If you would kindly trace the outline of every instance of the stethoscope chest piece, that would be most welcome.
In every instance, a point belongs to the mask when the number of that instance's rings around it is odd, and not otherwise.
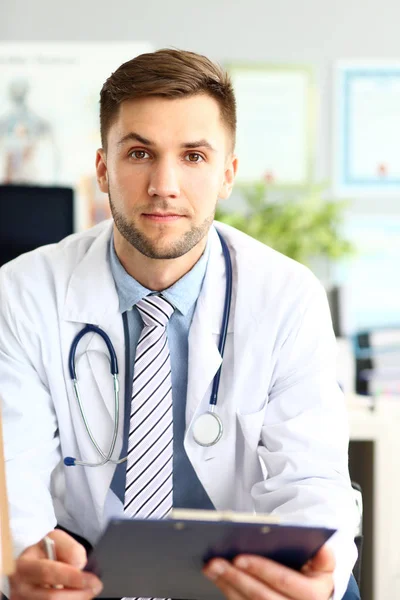
[[[218,415],[214,412],[208,411],[197,418],[192,428],[193,436],[196,443],[204,447],[215,445],[220,439],[223,432],[223,427],[222,422]]]

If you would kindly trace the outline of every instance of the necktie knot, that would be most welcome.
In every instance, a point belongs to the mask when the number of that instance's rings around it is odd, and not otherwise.
[[[136,305],[145,326],[158,327],[166,327],[171,316],[175,309],[161,294],[154,294],[146,297],[139,301]]]

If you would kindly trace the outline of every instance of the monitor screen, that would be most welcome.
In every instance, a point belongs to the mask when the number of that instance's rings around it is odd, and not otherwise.
[[[0,185],[0,266],[23,253],[29,251],[46,244],[57,242],[73,232],[74,221],[73,200],[73,189],[65,187],[55,187],[12,185]]]

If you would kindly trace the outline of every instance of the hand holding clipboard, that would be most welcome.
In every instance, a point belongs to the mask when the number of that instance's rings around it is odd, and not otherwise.
[[[101,597],[164,597],[203,600],[218,600],[224,597],[221,591],[202,572],[206,563],[218,558],[217,564],[225,566],[225,577],[229,575],[232,561],[240,555],[255,555],[255,561],[269,559],[274,568],[285,568],[302,581],[308,578],[297,572],[311,567],[304,567],[334,533],[333,529],[280,523],[268,516],[212,511],[173,511],[171,518],[160,520],[118,519],[110,521],[106,530],[91,554],[86,569],[92,571],[102,580],[104,587]],[[328,571],[333,560],[328,549],[323,548],[321,561],[326,562]],[[330,575],[327,579],[327,588],[332,585]],[[329,554],[324,558],[325,551]]]

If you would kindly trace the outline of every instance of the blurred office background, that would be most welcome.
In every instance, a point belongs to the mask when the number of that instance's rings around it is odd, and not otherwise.
[[[94,176],[94,153],[98,144],[97,113],[98,92],[105,77],[121,63],[139,52],[171,46],[203,53],[231,69],[240,99],[239,138],[244,174],[222,218],[245,227],[250,219],[239,219],[250,210],[264,211],[264,227],[258,230],[260,238],[308,264],[322,280],[328,292],[338,344],[338,377],[348,400],[351,435],[350,462],[353,477],[363,485],[365,543],[361,585],[364,599],[383,600],[400,596],[400,552],[397,547],[400,531],[398,478],[396,456],[400,398],[400,92],[400,4],[395,0],[305,0],[299,3],[292,0],[205,0],[201,2],[116,0],[112,3],[89,0],[69,0],[68,4],[46,0],[0,0],[0,263],[38,244],[56,241],[72,230],[81,229],[108,216],[107,199],[97,192]],[[255,174],[249,156],[272,154],[276,154]],[[301,239],[300,249],[290,242]],[[48,218],[41,222],[39,208]],[[25,214],[27,226],[19,227]]]

